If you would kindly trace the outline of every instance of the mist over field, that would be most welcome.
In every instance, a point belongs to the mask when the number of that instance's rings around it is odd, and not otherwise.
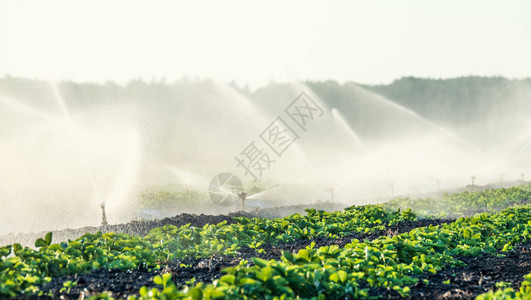
[[[0,80],[0,187],[2,202],[0,233],[19,232],[97,225],[101,219],[99,203],[106,203],[109,222],[116,223],[136,219],[159,217],[183,212],[214,213],[236,211],[239,206],[223,207],[214,205],[208,195],[209,184],[217,174],[228,172],[240,178],[249,196],[247,207],[269,207],[332,201],[347,205],[367,203],[400,195],[413,195],[454,189],[470,185],[472,175],[476,185],[524,180],[531,166],[531,79],[512,80],[501,77],[464,77],[442,80],[405,77],[386,85],[366,85],[349,82],[341,84],[335,81],[277,82],[251,89],[232,83],[184,78],[173,82],[136,80],[122,85],[111,82],[101,84],[64,81],[59,83],[6,76]],[[280,156],[259,137],[278,116],[298,137]],[[252,143],[269,156],[269,162],[262,161],[262,175],[255,169],[256,180],[235,160]],[[286,111],[303,91],[315,109],[302,128]]]

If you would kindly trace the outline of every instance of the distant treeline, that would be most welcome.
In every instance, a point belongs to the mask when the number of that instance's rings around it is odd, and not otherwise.
[[[429,79],[406,77],[399,79],[388,85],[365,85],[366,88],[391,99],[396,102],[413,110],[426,117],[439,123],[448,124],[455,123],[467,123],[481,118],[492,112],[491,108],[495,107],[504,110],[501,106],[506,107],[512,105],[516,108],[522,105],[531,106],[531,78],[513,80],[502,77],[484,77],[471,76],[448,79]]]
[[[341,84],[334,80],[324,81],[310,81],[304,82],[331,107],[342,108],[346,102],[360,96],[348,88],[354,85],[387,98],[437,123],[454,126],[480,122],[491,118],[493,113],[510,114],[514,111],[531,111],[531,78],[521,79],[509,79],[502,77],[486,77],[470,76],[448,79],[433,79],[405,77],[385,85],[363,85],[350,82]],[[153,81],[133,80],[122,86],[113,82],[100,83],[77,83],[66,81],[60,83],[61,90],[72,105],[79,107],[107,102],[134,101],[147,102],[172,99],[177,99],[193,90],[204,89],[209,90],[213,81],[185,77],[170,83],[163,80]],[[45,81],[7,76],[0,78],[0,95],[17,97],[23,100],[37,101],[51,96],[48,85]],[[285,88],[286,84],[272,83],[252,91],[246,85],[240,86],[232,82],[228,84],[242,94],[254,100],[277,96]]]

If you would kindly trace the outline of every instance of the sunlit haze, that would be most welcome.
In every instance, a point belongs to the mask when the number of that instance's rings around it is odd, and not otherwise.
[[[531,4],[526,1],[238,1],[0,1],[0,234],[46,230],[102,224],[168,217],[184,212],[216,214],[294,206],[302,213],[305,206],[328,201],[340,207],[381,202],[400,196],[413,197],[493,184],[508,186],[520,184],[531,175]]]
[[[365,83],[387,83],[397,78],[409,75],[425,77],[444,78],[471,75],[498,75],[513,78],[527,77],[531,68],[531,4],[527,1],[329,1],[149,1],[20,1],[0,0],[0,74],[47,79],[103,82],[109,80],[124,82],[135,78],[172,80],[186,76],[249,83],[253,88],[271,81],[332,79]]]

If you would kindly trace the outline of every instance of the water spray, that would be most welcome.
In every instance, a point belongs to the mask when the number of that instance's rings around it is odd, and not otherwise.
[[[96,197],[98,197],[99,193],[95,178],[93,171],[90,167],[87,154],[84,149],[81,145],[75,127],[68,110],[64,99],[62,96],[56,83],[53,82],[49,82],[55,99],[63,114],[63,117],[67,125],[71,141],[77,152],[87,174],[89,181],[91,184]]]

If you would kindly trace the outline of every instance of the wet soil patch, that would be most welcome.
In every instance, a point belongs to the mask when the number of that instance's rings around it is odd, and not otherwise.
[[[411,287],[410,299],[473,299],[478,295],[496,289],[495,284],[502,281],[510,283],[513,289],[518,290],[521,284],[524,279],[524,275],[531,273],[531,242],[526,242],[515,247],[513,251],[505,253],[501,251],[496,254],[483,254],[479,256],[469,257],[455,257],[464,262],[467,266],[461,267],[444,269],[435,274],[424,275],[418,278],[421,280],[415,285]],[[401,298],[397,292],[385,289],[372,289],[371,294],[380,296],[384,299],[397,299]],[[429,284],[425,285],[422,280],[427,279]],[[442,282],[450,282],[447,284]]]
[[[152,280],[153,277],[162,273],[171,273],[173,282],[179,286],[185,285],[187,281],[195,277],[197,282],[211,282],[222,275],[221,269],[238,265],[243,258],[250,262],[252,257],[259,257],[265,259],[279,259],[283,251],[293,252],[315,243],[315,247],[331,245],[337,245],[341,247],[351,242],[352,239],[364,240],[365,239],[372,240],[384,235],[391,236],[402,233],[408,232],[415,228],[432,225],[437,225],[454,221],[450,220],[435,219],[431,220],[409,221],[390,226],[386,229],[369,233],[351,233],[339,239],[316,238],[309,240],[298,240],[293,242],[274,245],[268,244],[261,247],[266,253],[259,253],[248,247],[243,247],[239,250],[240,256],[225,256],[217,255],[207,259],[188,258],[183,260],[171,262],[159,270],[138,269],[125,271],[117,270],[95,270],[89,273],[73,275],[54,279],[41,289],[46,293],[51,292],[56,299],[61,296],[65,299],[78,299],[82,292],[87,296],[97,294],[104,291],[109,291],[116,298],[138,293],[139,288],[143,286],[154,287]],[[71,289],[69,293],[61,293],[60,291],[66,281],[77,282],[76,286]]]

